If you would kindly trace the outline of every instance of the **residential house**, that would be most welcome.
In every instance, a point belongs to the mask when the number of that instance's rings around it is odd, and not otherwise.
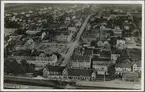
[[[32,49],[36,48],[36,44],[34,40],[31,38],[30,38],[24,43],[23,48],[28,49]]]
[[[132,71],[135,72],[141,72],[141,61],[136,61],[132,62]]]
[[[125,44],[125,40],[117,40],[117,42],[116,47],[120,50],[126,49],[127,47],[126,42]]]
[[[104,41],[104,49],[109,50],[111,50],[111,45],[108,41]]]
[[[113,63],[116,63],[117,59],[121,56],[120,55],[119,53],[111,53],[111,59]]]
[[[124,81],[128,81],[133,82],[138,81],[138,74],[133,72],[126,72],[128,73],[123,73],[122,76],[122,80]]]
[[[122,32],[123,30],[118,27],[117,26],[114,30],[113,28],[114,35],[118,37],[122,37]]]
[[[48,79],[59,79],[63,78],[62,74],[64,69],[65,69],[65,67],[57,66],[46,65],[46,66],[43,70],[43,77],[47,78]]]
[[[98,49],[99,48],[103,48],[104,46],[104,45],[103,41],[98,41],[97,44]]]
[[[74,34],[75,33],[77,32],[77,28],[75,27],[68,27],[68,30],[70,30],[70,32]]]
[[[77,55],[72,55],[70,62],[70,67],[73,68],[77,68],[90,69],[91,63],[91,56],[87,56]]]
[[[70,31],[57,31],[56,33],[55,31],[55,36],[57,41],[63,42],[67,42],[71,41],[72,36],[73,35],[68,32]]]
[[[122,73],[129,72],[131,72],[131,65],[126,63],[118,63],[115,65],[116,73],[117,74],[122,75]]]

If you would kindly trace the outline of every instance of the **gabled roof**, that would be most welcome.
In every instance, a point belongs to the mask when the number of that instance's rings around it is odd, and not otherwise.
[[[136,64],[138,66],[136,67],[141,67],[141,61],[135,61],[131,63],[132,65]]]
[[[48,71],[53,72],[57,72],[62,73],[62,72],[65,68],[66,67],[56,66],[47,65],[46,68]]]
[[[115,65],[116,68],[120,68],[118,67],[123,68],[131,68],[131,64],[123,63],[119,63]]]
[[[71,76],[85,76],[90,77],[93,71],[94,70],[88,69],[90,70],[86,69],[68,69],[68,75]]]
[[[111,55],[111,51],[109,50],[102,50],[102,52],[100,52],[100,56],[103,57],[110,57]]]

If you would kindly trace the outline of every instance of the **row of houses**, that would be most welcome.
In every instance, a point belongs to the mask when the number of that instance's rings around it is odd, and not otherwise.
[[[141,65],[142,64],[138,63],[142,61],[139,61],[134,62],[134,61],[131,62],[128,56],[127,57],[127,53],[125,56],[125,52],[121,52],[120,54],[119,50],[117,53],[110,51],[102,49],[97,48],[91,49],[84,49],[86,50],[79,48],[78,48],[74,51],[74,55],[72,55],[71,59],[69,64],[70,68],[85,69],[94,69],[98,71],[107,71],[108,66],[112,63],[114,63],[115,64],[116,74],[121,74],[125,72],[131,72],[140,71],[141,67]],[[119,63],[116,62],[118,58],[122,58],[121,59]]]

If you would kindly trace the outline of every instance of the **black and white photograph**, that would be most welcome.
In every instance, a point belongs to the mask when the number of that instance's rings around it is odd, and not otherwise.
[[[25,91],[23,90],[32,91],[36,90],[41,91],[90,91],[106,91],[110,90],[115,91],[144,91],[144,1],[2,1],[1,8],[1,90],[6,91]]]

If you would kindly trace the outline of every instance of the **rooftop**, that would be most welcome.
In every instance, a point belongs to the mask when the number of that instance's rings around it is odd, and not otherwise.
[[[55,66],[47,65],[46,68],[48,71],[53,72],[58,72],[62,73],[62,71],[63,71],[65,67],[57,66]]]
[[[90,77],[93,71],[94,70],[88,69],[90,70],[86,69],[68,69],[68,75],[71,76],[85,76]]]
[[[76,55],[72,55],[71,60],[75,61],[84,62],[85,61],[86,62],[90,62],[91,57],[90,56],[86,56]]]

